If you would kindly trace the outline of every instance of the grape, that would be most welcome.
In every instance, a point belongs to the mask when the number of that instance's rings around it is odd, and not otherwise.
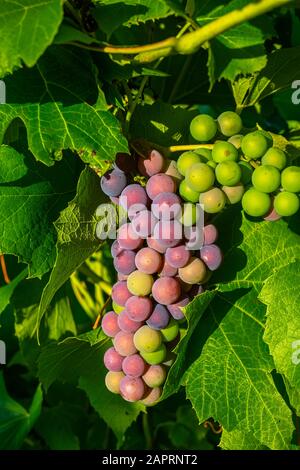
[[[114,241],[111,246],[111,254],[114,258],[115,257],[123,251],[123,248],[121,248],[119,243],[118,240],[114,240]]]
[[[128,250],[134,250],[138,248],[142,245],[143,241],[142,240],[134,231],[131,223],[128,223],[121,226],[120,227],[118,231],[118,241],[121,248]]]
[[[153,237],[152,236],[147,238],[147,245],[151,248],[162,254],[164,254],[166,251],[167,247],[162,245],[160,242]]]
[[[122,356],[128,356],[136,353],[137,351],[136,347],[135,347],[133,338],[134,338],[133,334],[121,331],[114,337],[113,342],[113,344],[116,351]]]
[[[290,166],[286,168],[282,171],[281,178],[281,182],[283,189],[289,192],[296,193],[300,192],[300,167],[294,166]]]
[[[229,137],[233,136],[234,134],[238,134],[241,130],[243,126],[242,121],[240,117],[237,113],[231,111],[228,111],[221,113],[217,119],[217,120],[220,130],[224,136]]]
[[[186,246],[189,250],[201,249],[200,248],[203,243],[203,231],[201,227],[202,226],[197,226],[187,227],[185,228]]]
[[[159,173],[155,175],[151,177],[150,177],[146,185],[146,191],[150,199],[152,200],[159,194],[165,192],[175,192],[176,190],[176,186],[172,178],[169,176],[162,173]]]
[[[244,210],[248,215],[256,217],[260,216],[264,216],[269,210],[271,205],[271,200],[269,195],[265,193],[259,191],[254,188],[251,188],[245,192],[242,199],[242,206]]]
[[[246,185],[251,181],[253,170],[252,166],[247,162],[243,161],[239,161],[238,163],[241,169],[241,182],[245,185]]]
[[[130,184],[123,190],[120,196],[119,203],[121,207],[127,211],[129,210],[131,206],[138,204],[140,204],[144,206],[147,206],[148,200],[146,192],[144,188],[138,184]]]
[[[127,280],[128,277],[129,276],[118,272],[117,275],[117,279],[118,281],[122,281]]]
[[[208,245],[213,243],[217,240],[218,236],[218,232],[216,227],[212,224],[207,224],[209,225],[205,225],[203,229],[203,237],[204,245]]]
[[[177,163],[178,170],[181,174],[181,175],[185,176],[187,171],[193,164],[197,163],[201,163],[202,160],[198,154],[192,151],[186,151],[179,156]]]
[[[131,273],[135,270],[135,252],[131,250],[124,250],[114,258],[114,262],[113,263],[116,270],[116,271],[121,273],[127,275]]]
[[[295,214],[299,209],[299,200],[298,196],[294,193],[286,191],[283,191],[276,195],[274,201],[274,207],[277,213],[281,216],[291,216]]]
[[[226,162],[219,163],[216,168],[215,172],[217,181],[218,181],[221,185],[232,186],[236,184],[240,181],[242,173],[241,170],[240,166],[236,162],[232,161],[224,161]]]
[[[182,215],[180,219],[180,222],[186,227],[190,227],[195,224],[198,220],[200,216],[199,211],[199,207],[191,203],[185,203],[183,207]]]
[[[169,264],[166,260],[166,257],[164,256],[163,264],[162,268],[159,272],[159,276],[162,277],[175,277],[178,272],[177,268],[175,268]]]
[[[144,383],[141,378],[135,377],[126,376],[120,380],[120,391],[121,395],[126,401],[131,402],[135,402],[140,400],[143,396],[145,392],[145,387]]]
[[[190,124],[190,132],[193,138],[198,141],[205,142],[209,141],[215,137],[217,130],[217,125],[214,119],[210,116],[206,114],[201,114],[195,117],[194,117]]]
[[[152,150],[149,156],[146,158],[139,157],[138,162],[138,169],[140,173],[144,176],[149,176],[150,177],[162,171],[164,164],[164,159],[162,155],[156,150]]]
[[[151,328],[147,325],[143,325],[134,335],[134,344],[137,350],[141,352],[153,352],[157,350],[160,346],[162,342],[162,336],[160,332]]]
[[[190,291],[190,297],[193,298],[197,296],[198,295],[202,294],[204,291],[204,289],[202,285],[196,285],[192,286],[192,287]]]
[[[162,393],[162,391],[160,387],[155,387],[157,388],[152,388],[148,393],[140,402],[146,406],[151,406],[156,404],[160,397]]]
[[[177,245],[181,240],[183,235],[182,230],[182,225],[176,220],[169,221],[163,220],[164,221],[159,221],[156,225],[154,229],[154,236],[160,245],[167,247],[173,247]]]
[[[201,157],[205,157],[204,158],[204,159],[202,158],[201,161],[208,162],[206,161],[212,160],[212,151],[210,149],[204,148],[199,148],[195,150],[194,149],[194,154],[195,153]]]
[[[237,134],[232,136],[228,139],[228,142],[232,144],[239,150],[241,147],[241,142],[244,136],[241,134]]]
[[[114,347],[111,347],[105,352],[104,357],[104,364],[107,369],[111,371],[118,372],[122,370],[123,357],[116,351]]]
[[[153,309],[152,301],[149,297],[145,297],[131,296],[126,303],[126,310],[129,318],[137,322],[141,322],[146,320],[150,315]]]
[[[146,371],[142,377],[143,380],[147,386],[153,388],[160,387],[165,382],[166,376],[166,370],[164,366],[160,365],[151,365]]]
[[[204,211],[208,213],[215,213],[219,212],[225,207],[226,201],[226,197],[222,190],[218,188],[213,188],[210,190],[200,194],[199,203],[204,206],[203,207]]]
[[[175,268],[180,268],[186,265],[188,262],[190,258],[190,251],[188,250],[187,249],[185,245],[181,245],[176,247],[170,248],[167,249],[165,257],[166,260],[169,265]]]
[[[222,186],[222,190],[225,194],[229,203],[232,204],[239,203],[237,202],[241,201],[243,195],[245,191],[244,185],[240,183],[233,186]]]
[[[268,149],[266,153],[262,156],[261,163],[264,165],[270,165],[275,167],[279,170],[281,171],[285,168],[287,159],[286,158],[286,154],[281,149],[274,147]]]
[[[160,330],[162,335],[163,341],[165,342],[169,342],[174,340],[177,336],[179,331],[178,322],[173,319],[175,318],[171,318],[167,326],[164,328]]]
[[[170,192],[163,192],[155,197],[151,205],[151,209],[155,217],[159,219],[165,220],[169,220],[173,219],[177,217],[181,211],[181,201],[179,197],[175,194]]]
[[[135,234],[141,238],[145,238],[149,236],[153,233],[154,227],[157,221],[151,212],[147,210],[142,210],[132,218],[132,229]]]
[[[185,318],[181,308],[186,307],[190,301],[189,297],[187,295],[183,295],[180,300],[175,303],[168,305],[168,309],[172,317],[176,320],[180,320],[184,318]]]
[[[126,307],[120,306],[113,301],[112,304],[113,309],[116,314],[120,314],[125,308]]]
[[[173,181],[176,183],[176,187],[178,186],[183,178],[179,171],[178,172],[177,162],[173,160],[167,160],[165,164],[165,168],[164,173],[169,176],[172,177]]]
[[[185,267],[179,269],[178,272],[181,279],[185,282],[189,284],[196,284],[202,282],[205,277],[206,273],[206,268],[204,263],[200,259],[195,257],[191,257],[190,261],[188,263]],[[175,302],[169,302],[169,304],[170,304]],[[207,245],[210,246],[212,245]]]
[[[132,155],[125,153],[118,153],[116,156],[115,164],[118,169],[126,173],[130,172],[134,172],[136,169],[136,162]]]
[[[227,161],[237,161],[238,159],[238,151],[234,145],[229,142],[219,141],[214,144],[212,151],[212,156],[213,160],[217,163],[219,163]]]
[[[184,200],[190,202],[196,203],[199,201],[199,197],[200,193],[198,191],[194,191],[187,183],[186,180],[183,180],[180,184],[179,189],[179,193]]]
[[[128,313],[125,308],[118,316],[118,322],[119,328],[123,331],[127,333],[134,333],[142,326],[142,322],[140,322],[133,320],[129,317]]]
[[[161,363],[165,360],[166,356],[167,353],[165,344],[161,344],[158,349],[153,352],[143,352],[142,350],[141,355],[143,359],[144,359],[146,363],[152,365],[156,365]]]
[[[106,387],[109,391],[113,393],[118,394],[120,393],[120,383],[121,381],[125,376],[123,372],[116,372],[110,371],[106,374],[105,379],[105,383]]]
[[[130,356],[127,356],[123,361],[123,371],[127,376],[136,377],[140,377],[144,374],[146,367],[145,361],[143,360],[139,354],[134,354]]]
[[[270,209],[266,215],[264,216],[264,220],[273,222],[278,220],[282,218],[281,217],[276,211],[273,205],[273,203]]]
[[[127,284],[126,281],[120,281],[115,284],[114,285],[112,289],[112,300],[121,306],[125,306],[126,302],[131,295],[127,288]]]
[[[213,169],[214,171],[217,165],[217,163],[215,161],[211,160],[209,161],[207,161],[207,165]]]
[[[270,165],[263,165],[256,168],[255,169],[252,175],[252,183],[255,188],[259,191],[267,193],[273,192],[279,188],[280,184],[280,173],[278,169]]]
[[[101,322],[102,329],[105,334],[110,337],[114,337],[120,330],[119,326],[118,325],[118,315],[113,311],[109,311],[103,316],[102,323]]]
[[[261,131],[255,131],[250,133],[249,133],[242,138],[241,148],[245,156],[250,159],[255,160],[262,157],[267,151],[270,144],[270,137],[266,135]]]
[[[222,253],[220,249],[217,245],[213,244],[209,245],[207,245],[202,247],[200,251],[200,255],[201,259],[205,262],[206,266],[211,270],[209,271],[214,271],[218,269],[220,266],[222,262]]]
[[[175,302],[179,299],[181,292],[180,284],[177,279],[170,277],[161,277],[156,280],[153,285],[152,290],[152,294],[155,300],[159,303],[163,305],[167,305],[171,304]]]
[[[124,173],[118,169],[114,169],[108,172],[101,178],[100,183],[102,191],[108,196],[118,196],[121,194],[127,183],[126,177]]]
[[[135,261],[137,269],[142,273],[151,274],[158,272],[162,265],[162,256],[156,251],[148,247],[144,247],[136,254]]]
[[[207,190],[214,184],[215,178],[214,172],[207,164],[203,163],[197,163],[190,167],[186,175],[186,180],[188,185],[194,190],[198,192],[203,192]]]
[[[157,304],[154,309],[153,312],[146,322],[149,327],[155,330],[160,330],[168,325],[170,317],[168,311],[163,305]]]
[[[143,273],[137,270],[128,275],[127,284],[128,289],[133,295],[138,296],[146,296],[150,294],[152,288],[153,282],[153,277],[149,274]]]

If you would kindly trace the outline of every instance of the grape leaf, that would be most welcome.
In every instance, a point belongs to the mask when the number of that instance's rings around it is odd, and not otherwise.
[[[55,35],[62,20],[63,15],[62,0],[45,0],[42,2],[39,0],[22,0],[22,2],[18,2],[11,0],[2,0],[0,13],[1,33],[0,66],[0,76],[2,77],[7,73],[11,73],[16,66],[21,66],[22,60],[29,67],[33,66],[37,60],[51,43]]]
[[[263,340],[265,316],[265,306],[258,301],[255,289],[239,289],[234,292],[218,293],[199,323],[193,337],[203,346],[201,354],[188,370],[184,379],[188,396],[201,422],[211,417],[218,422],[229,432],[233,430],[251,434],[257,441],[271,449],[289,449],[294,429],[290,410],[277,390],[271,375],[274,365],[267,346]]]
[[[2,216],[0,222],[0,249],[1,253],[15,254],[22,262],[29,263],[29,277],[40,277],[54,265],[56,236],[53,224],[59,213],[74,195],[77,175],[77,166],[76,161],[69,161],[66,157],[53,168],[48,168],[37,162],[29,155],[21,154],[11,147],[2,144],[0,148],[0,210]]]
[[[21,405],[9,396],[6,390],[2,372],[0,372],[0,450],[18,450],[22,444],[24,439],[32,428],[40,414],[43,397],[41,387],[38,386],[34,395],[29,411],[28,411]]]
[[[58,160],[63,149],[70,149],[77,152],[83,161],[103,171],[107,169],[114,159],[116,153],[128,150],[127,143],[121,133],[119,121],[110,112],[98,109],[94,106],[97,102],[98,94],[96,75],[96,71],[91,61],[89,54],[72,47],[62,46],[51,46],[33,69],[23,69],[16,72],[6,80],[7,94],[7,103],[0,106],[0,140],[2,140],[9,124],[16,118],[20,118],[26,127],[27,131],[29,149],[37,159],[50,166],[54,163],[53,156]]]
[[[21,281],[26,277],[28,272],[27,268],[26,268],[13,279],[8,285],[1,287],[0,288],[0,314],[3,312],[9,303],[10,299],[13,294],[14,291]]]
[[[288,380],[283,377],[286,389],[287,394],[289,398],[291,406],[295,409],[297,416],[300,416],[300,392],[299,388],[292,387],[288,381]]]
[[[224,429],[222,433],[221,440],[219,446],[224,450],[267,450],[268,448],[264,446],[256,439],[249,433],[247,433],[243,430],[233,430],[229,432]]]

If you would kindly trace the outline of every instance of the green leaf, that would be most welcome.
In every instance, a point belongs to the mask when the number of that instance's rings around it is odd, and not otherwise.
[[[80,30],[75,28],[73,25],[66,22],[63,22],[60,27],[58,32],[54,39],[53,44],[64,44],[72,42],[79,42],[86,45],[95,44],[95,45],[100,42],[97,39]]]
[[[258,440],[254,438],[254,436],[249,433],[247,433],[243,430],[233,430],[229,432],[224,429],[222,433],[221,440],[219,446],[224,450],[267,450],[268,448],[262,445]]]
[[[288,381],[284,378],[285,388],[286,386],[286,391],[288,395],[292,408],[294,408],[297,415],[298,416],[300,416],[300,392],[299,388],[292,387]]]
[[[24,408],[9,396],[6,390],[2,372],[0,374],[0,450],[16,450],[20,448],[25,438],[32,428],[40,414],[43,397],[41,388],[39,385],[33,398],[29,411]]]
[[[128,151],[126,139],[122,136],[119,121],[110,113],[94,107],[97,102],[98,94],[96,71],[91,61],[89,54],[76,48],[64,46],[51,46],[33,69],[24,69],[17,72],[6,80],[8,103],[0,106],[0,140],[2,140],[9,124],[16,118],[20,118],[26,127],[27,131],[29,149],[37,159],[50,166],[54,163],[53,158],[59,159],[63,149],[70,149],[77,152],[83,161],[102,171],[106,170],[114,159],[117,152]]]
[[[28,272],[27,268],[26,268],[7,285],[3,287],[0,288],[0,314],[3,312],[9,303],[12,295],[14,291],[21,281],[26,277]]]
[[[26,66],[31,67],[35,64],[37,60],[51,43],[55,35],[62,20],[63,15],[62,0],[45,0],[42,2],[39,0],[23,0],[19,3],[12,0],[2,0],[0,13],[1,31],[2,36],[0,54],[0,76],[2,77],[7,73],[11,73],[16,66],[21,66],[23,60]]]
[[[2,216],[0,222],[0,252],[15,255],[23,262],[28,263],[30,277],[40,277],[54,265],[56,236],[53,224],[59,213],[73,196],[75,191],[77,172],[76,162],[68,161],[67,157],[57,164],[55,168],[50,169],[35,161],[31,156],[19,153],[11,147],[3,145],[0,148],[0,209]]]
[[[187,371],[185,379],[187,394],[201,422],[211,417],[222,425],[224,429],[230,432],[234,430],[249,433],[258,441],[271,449],[289,449],[294,429],[290,410],[277,390],[271,375],[274,365],[267,346],[263,340],[265,313],[265,307],[257,299],[255,290],[240,289],[226,294],[218,294],[210,305],[198,326],[194,336],[202,346],[201,354]]]

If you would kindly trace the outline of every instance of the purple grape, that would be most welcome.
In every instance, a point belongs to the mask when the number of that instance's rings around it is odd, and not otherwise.
[[[142,322],[133,321],[133,320],[129,318],[128,313],[125,308],[118,316],[118,325],[120,329],[121,330],[127,333],[134,333],[142,326]]]
[[[151,212],[147,210],[143,210],[133,217],[132,222],[132,228],[135,234],[141,238],[146,238],[152,234],[155,226],[157,222],[157,220]]]
[[[135,233],[131,224],[132,223],[128,223],[121,226],[120,227],[118,231],[118,237],[117,239],[121,248],[129,250],[133,250],[137,249],[141,246],[143,242],[141,238]]]
[[[152,300],[148,297],[143,297],[133,296],[128,299],[125,307],[127,312],[130,319],[137,322],[141,322],[146,320],[151,314],[153,310],[153,305]]]
[[[175,303],[179,299],[181,292],[181,288],[179,283],[177,279],[170,277],[161,277],[156,280],[153,285],[152,290],[152,294],[155,300],[159,303],[163,305],[169,305]]]
[[[136,353],[138,351],[137,350],[134,345],[133,339],[133,335],[134,334],[121,331],[120,330],[114,338],[113,343],[114,347],[118,353],[122,356],[128,356]]]
[[[222,262],[222,253],[220,249],[217,245],[213,244],[209,245],[207,245],[203,246],[200,250],[200,256],[202,260],[206,264],[210,271],[213,271],[217,270],[220,266]]]
[[[108,172],[103,176],[101,178],[100,183],[102,191],[108,196],[118,196],[121,194],[125,187],[127,183],[126,177],[124,173],[118,169],[113,169]]]
[[[157,151],[156,150],[152,150],[149,156],[146,158],[139,157],[138,162],[138,169],[141,174],[146,177],[148,176],[152,176],[162,171],[164,164],[164,159],[162,155]]]
[[[161,271],[159,271],[159,276],[162,277],[173,277],[177,275],[178,271],[178,269],[172,266],[166,261],[166,257],[164,255],[164,259]]]
[[[145,206],[147,206],[148,200],[147,195],[145,190],[141,185],[137,184],[129,184],[122,192],[119,200],[119,204],[127,211],[130,210],[131,206],[135,205],[136,204],[141,204]]]
[[[187,249],[185,245],[181,245],[172,248],[168,248],[165,255],[166,261],[173,267],[177,268],[181,268],[187,264],[190,258],[191,254],[191,252]]]
[[[216,241],[218,237],[218,233],[217,229],[214,225],[210,224],[206,225],[205,225],[203,229],[203,241],[204,245],[208,245],[212,244]]]
[[[168,305],[168,309],[170,313],[175,320],[179,320],[184,318],[184,315],[181,309],[181,307],[185,307],[190,301],[189,297],[186,295],[185,295],[181,297],[180,300],[172,304]]]
[[[117,272],[119,272],[124,275],[128,275],[136,269],[135,262],[135,252],[131,250],[124,250],[114,258],[114,266]]]
[[[132,221],[139,213],[143,211],[147,211],[147,206],[143,204],[133,204],[129,209],[127,214],[130,221]]]
[[[154,237],[162,246],[169,247],[173,247],[179,244],[182,239],[182,225],[176,220],[167,221],[159,221],[156,225],[154,229]]]
[[[111,347],[105,352],[104,357],[104,364],[106,368],[110,371],[118,372],[122,370],[123,357],[116,351],[114,347]]]
[[[102,323],[101,322],[102,329],[105,334],[110,337],[115,337],[115,336],[120,330],[119,326],[118,325],[118,316],[115,312],[111,311],[109,312],[108,312],[103,316]]]
[[[143,381],[141,378],[135,377],[126,376],[121,380],[120,385],[120,392],[123,398],[127,401],[131,402],[135,402],[141,400],[145,392],[145,386]]]
[[[146,322],[148,326],[155,330],[160,330],[164,328],[168,325],[170,318],[169,312],[168,311],[163,305],[159,304],[157,304],[154,309],[151,315]]]
[[[138,270],[144,273],[149,274],[153,274],[159,271],[162,264],[162,258],[160,254],[156,251],[148,247],[144,247],[136,253],[135,262],[136,266]]]
[[[146,185],[146,191],[150,199],[152,200],[158,195],[161,193],[166,192],[173,192],[173,194],[176,190],[176,185],[171,177],[163,173],[159,173],[155,175],[151,177],[150,177]]]
[[[113,285],[112,290],[112,300],[117,304],[120,306],[125,306],[126,302],[131,295],[127,287],[127,285],[126,281],[119,281]]]
[[[181,212],[181,199],[175,194],[171,192],[164,192],[157,195],[154,199],[151,205],[151,209],[156,218],[163,220],[170,220],[176,218]]]
[[[151,248],[160,253],[163,254],[166,252],[167,247],[164,246],[157,240],[152,236],[147,238],[147,245]]]
[[[115,257],[123,251],[123,248],[121,248],[119,243],[118,240],[114,240],[114,241],[111,246],[111,254],[114,258]]]
[[[123,372],[128,376],[135,377],[140,377],[144,374],[146,367],[145,361],[142,358],[139,354],[133,354],[135,355],[128,356],[124,359],[122,367],[123,368]]]

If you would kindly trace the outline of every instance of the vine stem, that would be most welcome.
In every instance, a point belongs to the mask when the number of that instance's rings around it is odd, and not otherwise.
[[[1,254],[0,257],[1,268],[2,270],[4,280],[6,284],[9,284],[11,282],[9,277],[8,274],[5,261],[5,258],[3,254]]]
[[[100,321],[102,317],[102,315],[111,299],[111,297],[110,295],[102,307],[100,312],[97,317],[95,322],[92,328],[94,330],[98,328]]]

